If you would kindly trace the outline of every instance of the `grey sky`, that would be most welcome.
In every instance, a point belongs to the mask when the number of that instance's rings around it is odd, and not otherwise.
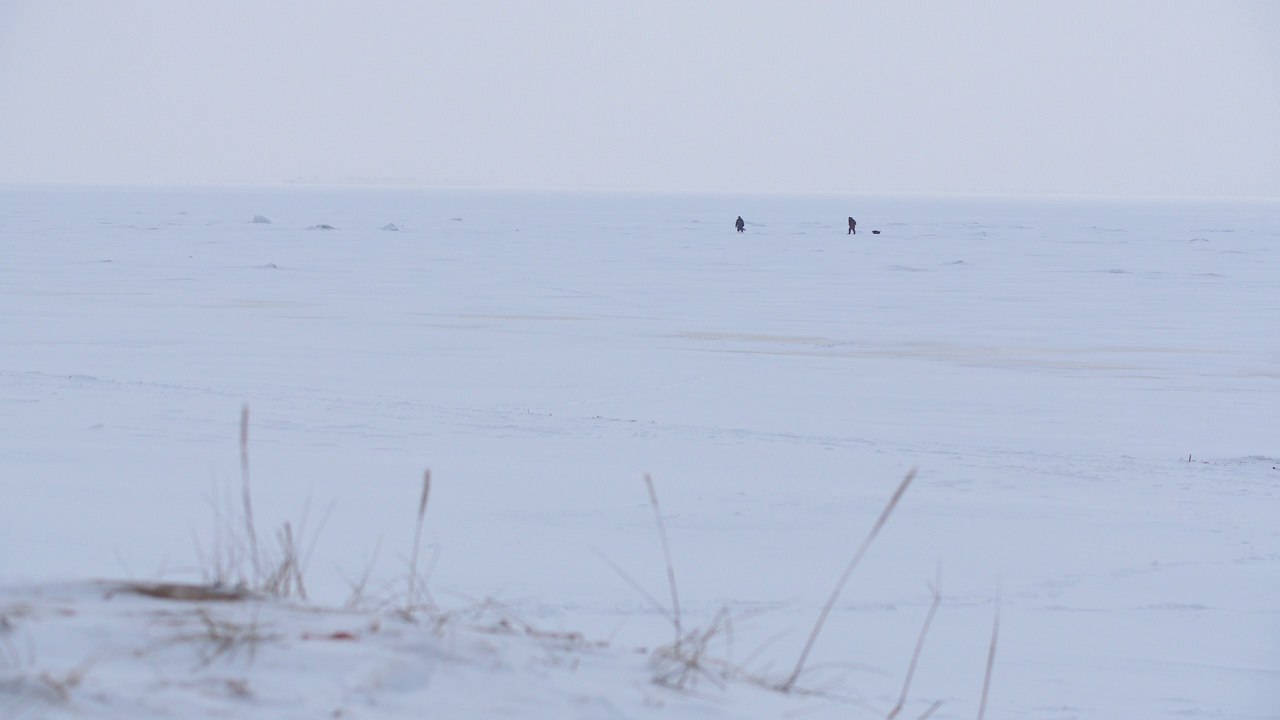
[[[0,0],[0,182],[175,183],[369,180],[493,186],[733,190],[1280,196],[1280,3],[1216,1],[930,2],[488,1],[152,0]]]

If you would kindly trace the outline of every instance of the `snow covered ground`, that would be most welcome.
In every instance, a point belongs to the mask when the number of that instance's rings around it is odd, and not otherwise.
[[[375,188],[1,189],[0,212],[0,717],[877,717],[894,707],[937,581],[943,594],[901,717],[975,718],[996,607],[1002,619],[987,718],[1280,717],[1280,204],[439,191]],[[255,518],[265,533],[308,512],[308,603],[173,601],[124,593],[115,580],[201,582],[215,539],[215,500],[240,497],[240,407],[250,406],[249,447]],[[669,605],[665,566],[643,475],[658,488],[686,627],[707,627],[722,607],[735,619],[711,651],[744,671],[721,689],[706,677],[691,694],[655,685],[648,654],[673,638],[671,623],[633,585]],[[831,588],[900,480],[915,466],[918,476],[835,605],[800,684],[822,694],[779,694],[743,677],[785,678]],[[447,618],[401,615],[423,470],[433,475],[420,567]],[[358,610],[340,609],[367,568],[371,576]]]

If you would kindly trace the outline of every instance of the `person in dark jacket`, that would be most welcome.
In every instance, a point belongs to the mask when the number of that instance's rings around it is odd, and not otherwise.
[[[735,222],[735,227],[738,233],[744,233],[745,223],[740,215]]]
[[[856,220],[852,217],[848,217],[848,234],[856,234]]]

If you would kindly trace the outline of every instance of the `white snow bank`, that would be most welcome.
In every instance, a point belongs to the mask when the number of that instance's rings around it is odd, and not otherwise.
[[[130,588],[159,589],[168,597],[175,586],[102,582],[58,585],[0,587],[0,717],[79,718],[83,717],[174,718],[231,717],[272,719],[281,717],[476,718],[506,716],[528,718],[668,717],[765,718],[814,706],[814,697],[781,694],[743,684],[729,692],[717,687],[719,669],[709,666],[695,696],[654,685],[648,650],[587,641],[580,634],[538,630],[519,616],[520,609],[489,601],[445,613],[322,609],[254,598],[164,599],[138,593]]]

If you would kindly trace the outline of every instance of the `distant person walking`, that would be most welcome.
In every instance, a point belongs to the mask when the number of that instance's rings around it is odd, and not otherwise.
[[[848,234],[856,234],[856,220],[852,217],[848,217]]]
[[[738,233],[744,233],[745,223],[743,219],[740,215],[735,222],[735,227]]]

